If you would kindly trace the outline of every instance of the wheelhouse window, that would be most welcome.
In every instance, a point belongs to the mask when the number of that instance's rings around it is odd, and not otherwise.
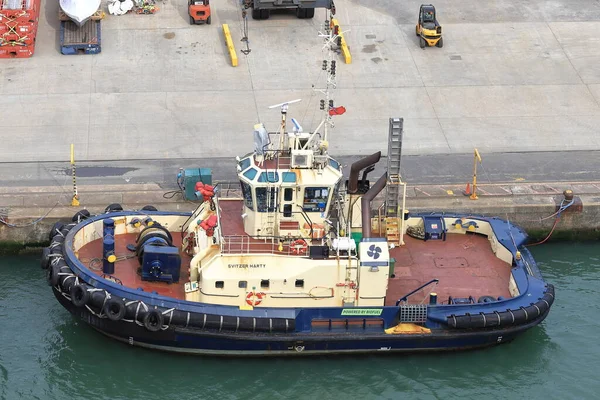
[[[272,187],[269,188],[263,187],[256,188],[257,210],[259,212],[273,212],[277,210],[277,189]]]
[[[252,191],[250,185],[242,181],[241,185],[244,201],[245,206],[251,210],[254,210],[252,195]]]
[[[251,161],[249,157],[242,160],[241,160],[239,164],[242,171],[246,169],[250,166],[251,162]]]
[[[303,210],[306,212],[324,212],[327,204],[329,192],[329,188],[325,187],[306,187],[304,193]]]

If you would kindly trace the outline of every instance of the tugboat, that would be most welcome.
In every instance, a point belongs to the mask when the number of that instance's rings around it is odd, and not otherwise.
[[[55,297],[69,312],[103,334],[134,346],[182,353],[248,356],[437,351],[476,348],[506,343],[545,320],[554,301],[554,287],[545,281],[526,246],[527,236],[523,230],[500,218],[441,212],[414,215],[406,209],[406,184],[399,173],[403,123],[402,118],[390,118],[387,171],[372,185],[367,176],[381,157],[380,151],[353,164],[346,180],[342,166],[327,152],[334,119],[346,110],[335,106],[330,94],[336,83],[336,64],[332,57],[337,35],[326,21],[322,35],[330,56],[321,64],[328,75],[320,105],[324,118],[313,132],[305,132],[297,119],[286,117],[292,100],[271,107],[281,111],[280,129],[270,134],[262,123],[254,126],[255,151],[235,159],[239,181],[234,185],[197,182],[195,189],[202,203],[192,212],[164,212],[150,206],[128,212],[115,203],[96,216],[82,209],[67,224],[57,223],[50,233],[50,246],[43,251],[42,264]]]

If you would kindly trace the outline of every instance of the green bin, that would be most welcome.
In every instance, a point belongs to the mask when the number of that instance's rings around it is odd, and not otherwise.
[[[390,258],[389,263],[389,276],[390,278],[394,278],[395,276],[395,267],[396,259],[394,258]]]
[[[354,240],[356,245],[356,249],[358,250],[360,241],[361,241],[362,237],[362,232],[352,232],[351,235],[352,239]]]
[[[209,168],[195,168],[193,169],[185,169],[183,175],[184,196],[185,200],[194,201],[201,201],[201,199],[198,199],[195,194],[195,187],[197,182],[201,182],[205,184],[212,185],[212,170]]]

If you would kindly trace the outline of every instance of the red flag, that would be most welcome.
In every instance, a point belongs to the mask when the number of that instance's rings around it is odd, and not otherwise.
[[[338,107],[331,107],[329,110],[329,114],[330,116],[337,115],[341,115],[345,113],[346,112],[346,108],[344,106],[340,106]]]

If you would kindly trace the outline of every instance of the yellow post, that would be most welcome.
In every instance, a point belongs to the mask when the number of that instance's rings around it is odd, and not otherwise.
[[[477,162],[481,162],[482,161],[479,153],[477,149],[475,147],[474,152],[474,159],[473,180],[473,189],[472,193],[470,197],[471,200],[477,200],[478,198],[477,193],[476,195],[477,183]]]
[[[226,43],[230,56],[232,64],[234,67],[238,65],[238,60],[236,52],[233,43],[231,35],[229,28],[227,24],[223,24],[223,30]]]
[[[346,64],[350,64],[352,60],[352,58],[348,47],[345,39],[342,32],[341,33],[341,28],[337,19],[332,19],[331,22],[331,27],[337,26],[338,28],[338,36],[340,37],[341,41],[341,50]]]
[[[80,205],[78,195],[76,183],[75,167],[74,152],[74,144],[71,144],[70,155],[70,160],[72,169],[73,191],[73,195],[72,199],[71,206],[78,206]]]

